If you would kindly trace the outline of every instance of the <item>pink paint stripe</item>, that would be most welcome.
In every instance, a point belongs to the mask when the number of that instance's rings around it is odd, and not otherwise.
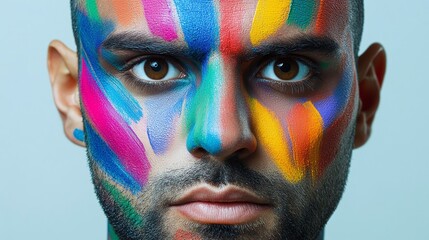
[[[84,108],[89,119],[101,137],[107,144],[117,155],[125,169],[133,178],[143,186],[147,182],[150,166],[145,153],[145,149],[138,137],[115,110],[104,94],[101,91],[92,76],[84,59],[82,59],[82,62],[80,91]]]
[[[178,38],[176,31],[175,24],[171,10],[168,4],[167,0],[142,0],[144,9],[145,16],[150,30],[153,34],[162,38],[167,41],[172,41]]]

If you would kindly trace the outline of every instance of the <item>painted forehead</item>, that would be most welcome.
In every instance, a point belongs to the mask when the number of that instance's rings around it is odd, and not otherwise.
[[[348,23],[348,1],[324,0],[268,0],[250,1],[246,0],[226,1],[219,1],[203,0],[199,1],[179,0],[88,0],[80,2],[80,8],[93,20],[106,20],[114,22],[116,30],[135,30],[150,34],[167,42],[185,40],[189,47],[202,48],[200,47],[210,48],[219,44],[237,50],[240,46],[249,44],[255,46],[262,43],[271,37],[288,34],[282,34],[293,31],[298,32],[302,31],[311,32],[315,34],[324,35],[331,33],[338,34]]]

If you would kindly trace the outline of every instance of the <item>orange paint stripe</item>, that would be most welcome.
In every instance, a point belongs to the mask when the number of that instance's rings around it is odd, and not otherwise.
[[[142,15],[143,9],[143,8],[141,0],[129,0],[125,1],[121,0],[111,0],[114,10],[118,24],[122,26],[128,26],[132,24],[134,22],[139,19],[142,19],[143,13]]]
[[[291,111],[288,115],[286,120],[288,125],[288,129],[290,137],[292,143],[293,155],[295,162],[298,167],[303,168],[308,166],[308,150],[310,147],[310,137],[308,132],[309,124],[309,117],[310,119],[309,113],[305,107],[301,104],[297,104]]]
[[[319,168],[320,150],[321,144],[323,137],[323,120],[320,114],[313,104],[312,102],[307,102],[303,104],[309,114],[309,126],[308,131],[310,139],[310,143],[311,147],[309,149],[309,156],[310,170],[313,181],[317,180],[319,176]]]

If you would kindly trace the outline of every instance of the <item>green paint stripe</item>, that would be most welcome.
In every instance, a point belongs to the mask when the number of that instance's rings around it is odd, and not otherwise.
[[[116,233],[111,225],[112,224],[108,224],[108,240],[120,240],[119,236]]]
[[[108,191],[111,197],[112,197],[116,204],[118,204],[121,209],[126,217],[136,225],[140,225],[143,223],[143,219],[140,215],[134,208],[129,200],[122,195],[121,191],[116,188],[116,187],[105,180],[102,180],[102,184],[106,191]]]
[[[292,5],[289,17],[287,21],[288,26],[289,25],[295,25],[304,30],[311,24],[316,17],[315,15],[316,11],[316,1],[314,0],[293,0]]]
[[[94,21],[100,21],[101,19],[98,10],[97,4],[97,0],[87,0],[86,3],[87,12],[90,19]]]

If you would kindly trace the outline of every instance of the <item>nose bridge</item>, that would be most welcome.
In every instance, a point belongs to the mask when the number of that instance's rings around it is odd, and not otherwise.
[[[202,150],[211,155],[229,155],[235,151],[234,147],[238,146],[241,138],[243,139],[242,123],[243,116],[240,116],[238,103],[237,99],[240,97],[240,79],[238,79],[239,74],[231,61],[222,57],[218,54],[212,54],[205,65],[203,67],[201,83],[197,90],[192,104],[188,124],[187,148],[190,152]]]

